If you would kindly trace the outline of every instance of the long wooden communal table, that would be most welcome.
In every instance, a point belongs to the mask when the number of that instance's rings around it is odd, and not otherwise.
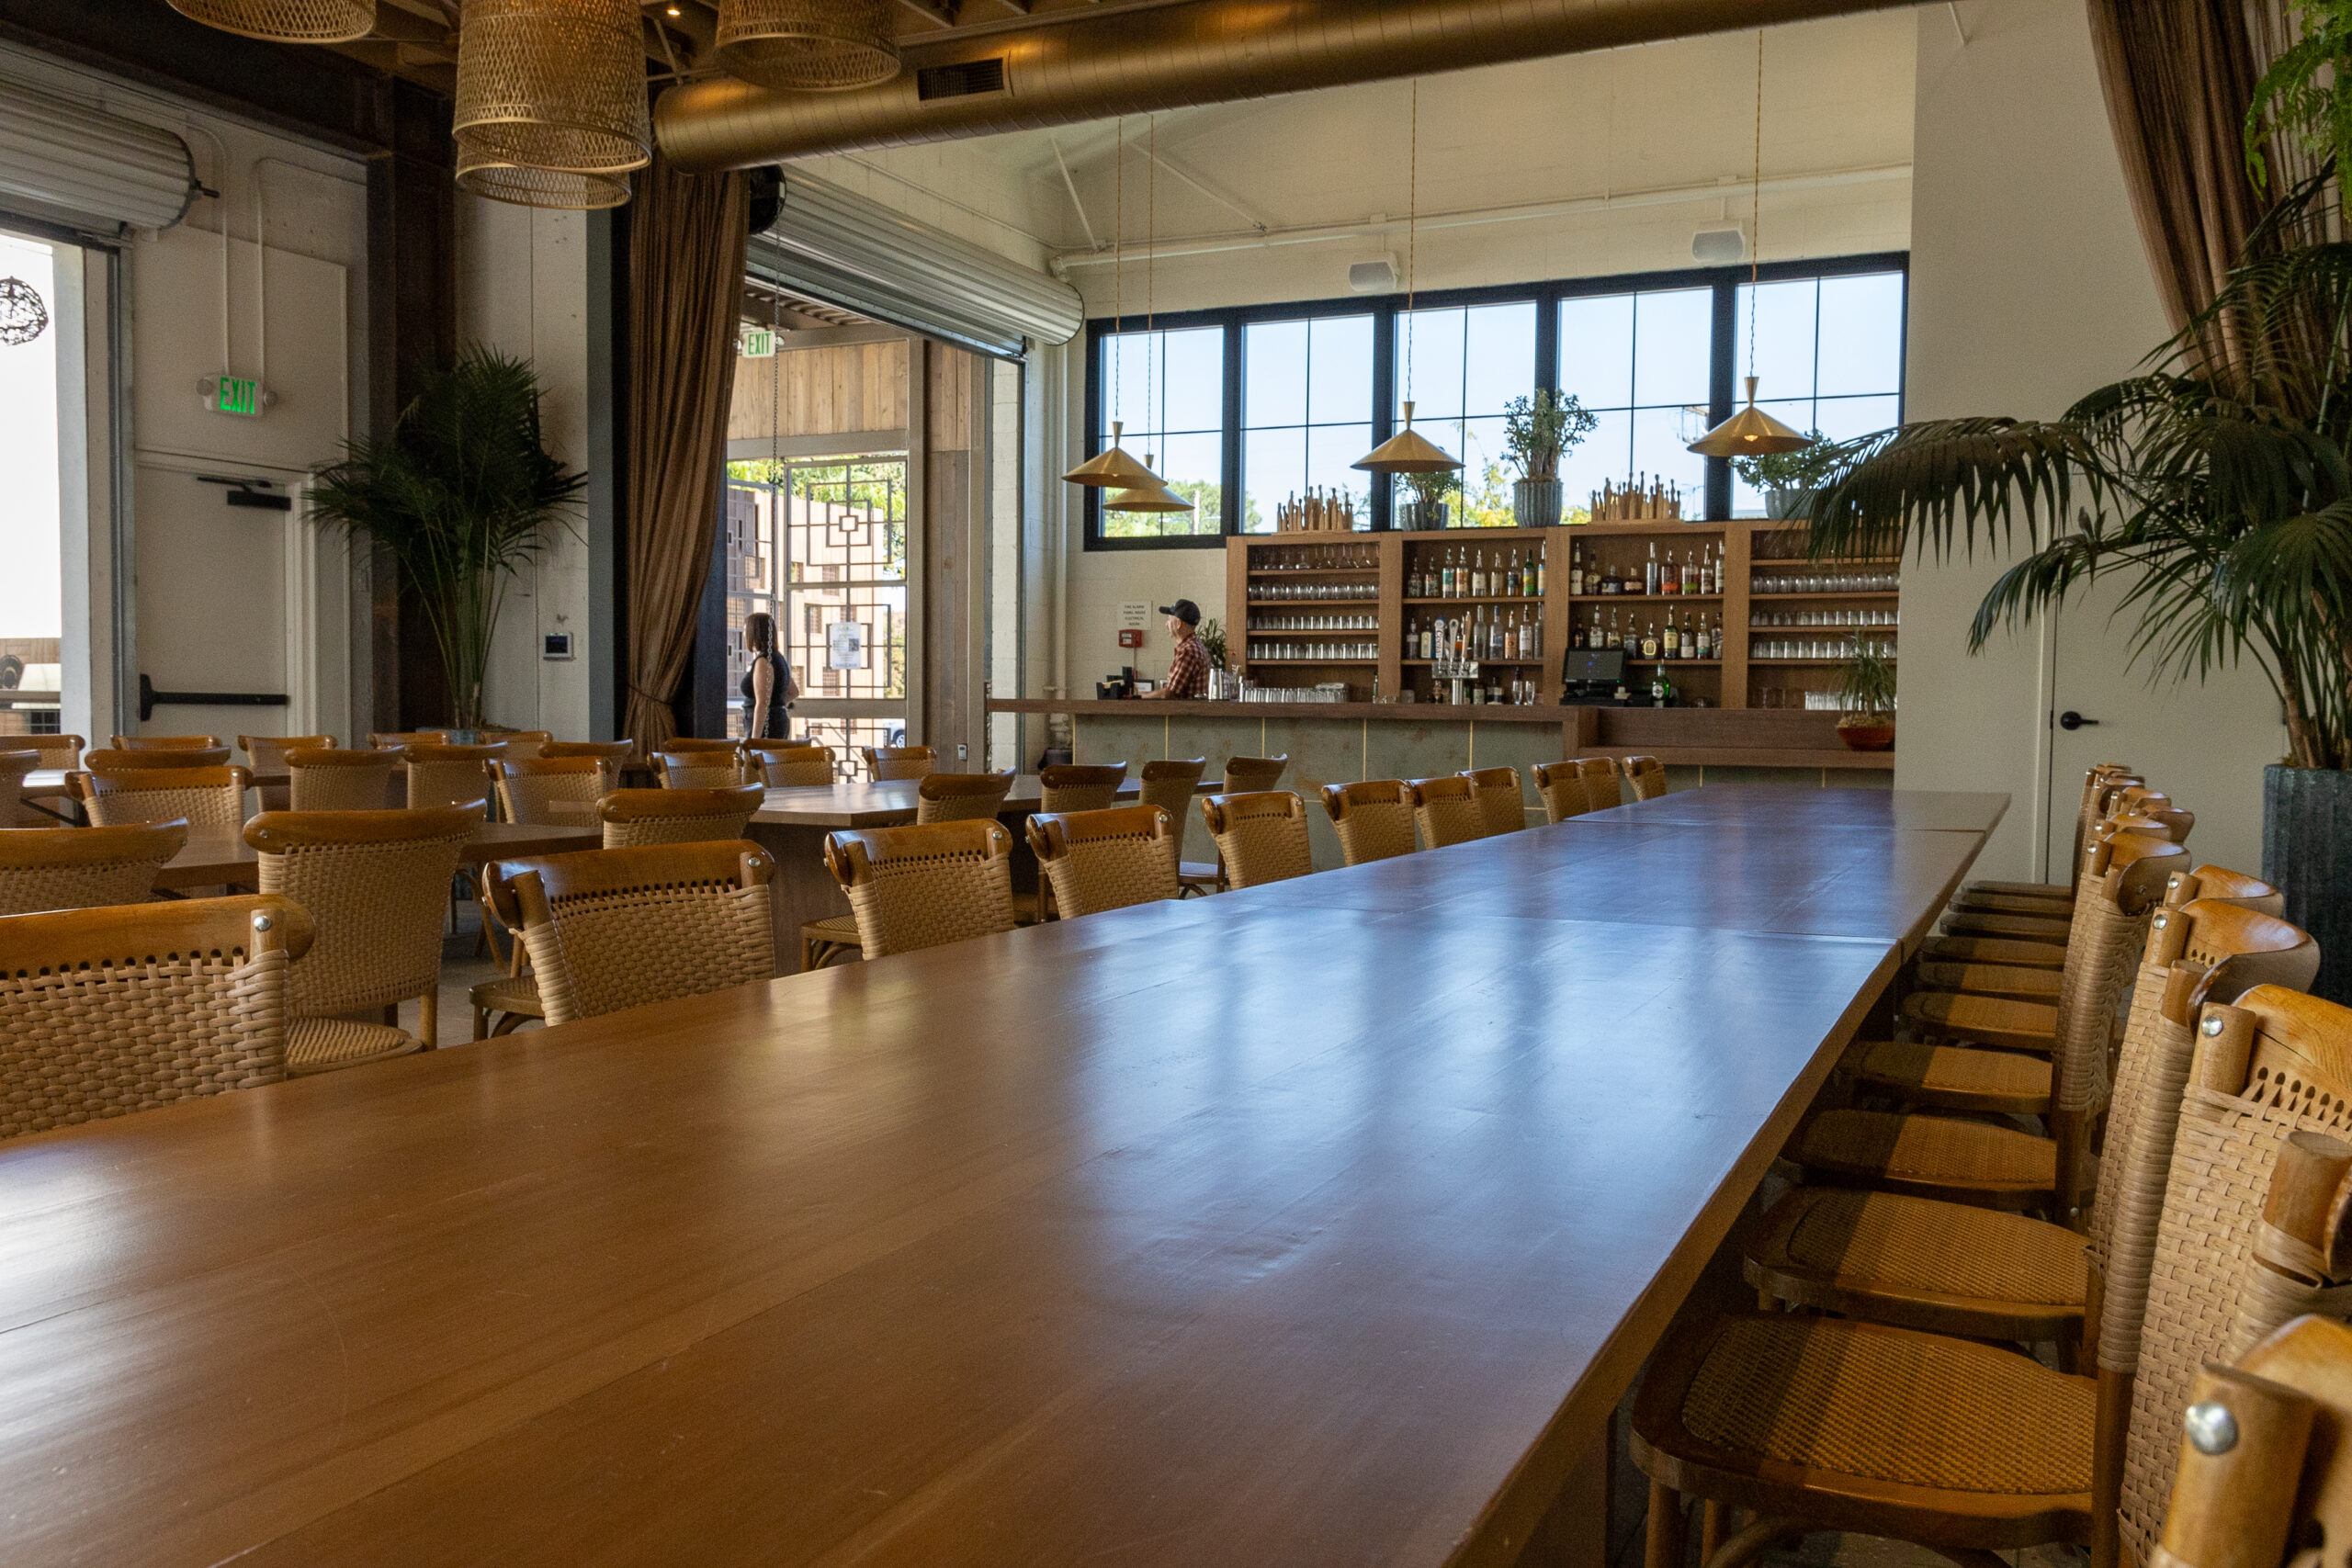
[[[1589,900],[1533,896],[1593,856],[1616,870],[1627,827],[1572,822],[1276,886],[1122,910],[0,1144],[1,1562],[561,1567],[632,1564],[1135,1565],[1583,1563],[1608,1416],[1944,889],[1905,858],[1911,839],[1971,843],[1964,829],[1849,828],[1815,833],[1813,863],[1764,852],[1789,833],[1676,824],[1713,852],[1648,863],[1661,879]]]

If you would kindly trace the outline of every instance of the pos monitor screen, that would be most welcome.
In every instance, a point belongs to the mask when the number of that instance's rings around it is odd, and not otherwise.
[[[1606,684],[1613,687],[1624,680],[1627,658],[1622,649],[1583,649],[1569,651],[1564,658],[1563,680],[1569,684]]]

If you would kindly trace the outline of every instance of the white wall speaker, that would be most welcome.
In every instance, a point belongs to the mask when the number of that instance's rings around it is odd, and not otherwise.
[[[1348,278],[1351,290],[1358,294],[1368,294],[1392,291],[1399,285],[1400,277],[1394,254],[1387,254],[1374,260],[1352,264],[1349,269]]]
[[[1726,265],[1744,260],[1747,254],[1746,238],[1742,228],[1736,227],[1695,231],[1691,244],[1693,260],[1703,265]]]

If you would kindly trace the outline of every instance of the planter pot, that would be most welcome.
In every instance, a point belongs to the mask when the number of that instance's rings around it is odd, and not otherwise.
[[[1447,526],[1448,507],[1443,502],[1425,504],[1414,502],[1399,502],[1396,507],[1396,527],[1404,532],[1442,529]]]
[[[1559,523],[1564,507],[1564,486],[1562,480],[1522,480],[1515,483],[1513,502],[1515,525],[1521,527],[1553,526]]]
[[[1840,724],[1836,730],[1840,739],[1849,749],[1860,751],[1883,751],[1893,748],[1896,733],[1895,725],[1889,723],[1877,724]]]
[[[2290,768],[2273,764],[2266,769],[2262,876],[2285,893],[2285,918],[2311,933],[2319,943],[2323,963],[2312,988],[2314,994],[2338,1003],[2352,1004],[2352,772]]]
[[[1766,518],[1772,520],[1792,520],[1804,518],[1808,513],[1815,491],[1811,489],[1776,490],[1765,490],[1763,496]]]

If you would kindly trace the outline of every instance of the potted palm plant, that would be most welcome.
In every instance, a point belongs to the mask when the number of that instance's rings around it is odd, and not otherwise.
[[[1776,520],[1804,517],[1815,488],[1838,469],[1839,459],[1838,449],[1817,430],[1808,433],[1809,446],[1795,451],[1734,458],[1732,464],[1745,481],[1761,492],[1767,518]]]
[[[1838,690],[1845,709],[1837,725],[1839,739],[1852,750],[1869,751],[1891,750],[1895,737],[1896,667],[1874,644],[1859,643],[1841,669]]]
[[[1540,388],[1531,396],[1514,397],[1505,406],[1506,453],[1521,472],[1513,492],[1513,517],[1518,527],[1557,525],[1563,512],[1563,487],[1558,476],[1560,461],[1597,426],[1598,417],[1584,409],[1577,396]]]
[[[415,592],[444,666],[457,729],[481,728],[483,676],[507,588],[580,502],[587,479],[545,451],[541,432],[541,386],[528,363],[476,344],[427,382],[386,436],[346,442],[344,458],[317,475],[311,491],[312,520],[385,550]]]

